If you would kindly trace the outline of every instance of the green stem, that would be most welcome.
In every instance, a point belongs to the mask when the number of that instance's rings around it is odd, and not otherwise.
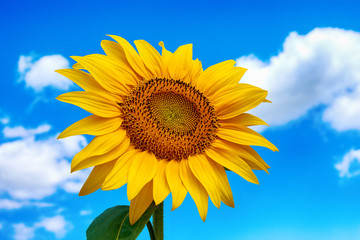
[[[156,240],[154,232],[152,225],[150,221],[147,222],[147,227],[149,232],[150,238],[152,240]]]
[[[157,208],[154,212],[153,217],[153,223],[156,240],[162,240],[164,239],[163,226],[163,203],[160,203]]]

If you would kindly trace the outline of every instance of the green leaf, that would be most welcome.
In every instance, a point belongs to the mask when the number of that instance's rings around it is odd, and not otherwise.
[[[136,239],[150,219],[153,213],[157,207],[153,202],[146,211],[134,225],[131,225],[129,221],[129,206],[117,206],[107,209],[94,220],[89,227],[86,232],[87,240],[124,240],[132,240]]]

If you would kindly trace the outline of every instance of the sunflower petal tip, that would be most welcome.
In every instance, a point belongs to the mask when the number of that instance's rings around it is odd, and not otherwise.
[[[85,196],[91,193],[89,192],[90,193],[85,192],[82,188],[78,194],[78,196]]]
[[[179,207],[178,205],[174,205],[173,203],[171,211],[173,211]]]
[[[105,180],[102,186],[101,185],[101,190],[106,191],[111,190],[109,186],[108,185],[108,181]]]
[[[156,206],[160,204],[162,201],[158,201],[160,200],[154,198],[154,202]]]
[[[133,216],[132,218],[130,214],[129,216],[129,221],[131,225],[134,225],[136,223],[137,219],[135,220]]]
[[[71,56],[69,57],[77,62],[81,59],[81,56]]]
[[[79,165],[73,165],[72,163],[71,167],[71,169],[70,173],[76,172],[76,171],[80,170],[78,166]],[[72,161],[73,164],[74,161]]]

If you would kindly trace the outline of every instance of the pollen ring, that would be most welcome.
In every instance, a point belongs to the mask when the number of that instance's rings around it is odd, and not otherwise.
[[[211,141],[216,138],[216,130],[219,126],[214,112],[214,108],[203,94],[191,85],[180,80],[154,78],[148,81],[143,82],[133,89],[129,95],[125,97],[124,102],[119,104],[122,110],[124,120],[121,126],[125,128],[132,144],[137,148],[142,150],[152,152],[157,158],[170,160],[175,159],[177,160],[186,159],[190,156],[203,152],[207,147],[211,145]]]

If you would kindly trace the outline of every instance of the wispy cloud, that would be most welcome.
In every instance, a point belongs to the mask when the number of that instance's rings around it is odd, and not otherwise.
[[[45,207],[49,207],[53,206],[53,204],[45,202],[36,202],[24,200],[18,200],[4,199],[0,199],[0,209],[11,210],[15,209],[19,209],[26,206]]]
[[[92,210],[81,210],[80,213],[81,216],[84,216],[92,214]]]
[[[270,92],[268,98],[273,104],[263,104],[252,112],[261,117],[272,126],[283,125],[304,115],[313,107],[324,104],[326,108],[323,116],[323,120],[330,123],[333,128],[340,131],[353,129],[360,130],[360,86],[360,33],[348,30],[333,28],[317,28],[305,35],[300,35],[293,31],[285,40],[282,51],[268,61],[262,61],[253,55],[237,58],[237,65],[248,68],[248,72],[244,76],[243,81],[262,87]]]
[[[64,237],[69,228],[69,224],[62,215],[57,215],[57,216],[45,218],[41,221],[34,224],[34,227],[37,228],[43,228],[50,232],[54,233],[57,238],[61,238]]]
[[[35,229],[32,227],[28,227],[24,224],[22,223],[18,223],[20,224],[13,224],[14,232],[15,230],[14,240],[25,240],[32,239],[34,237],[34,233]]]
[[[3,130],[3,135],[8,138],[22,137],[23,138],[28,137],[39,134],[45,133],[51,130],[51,126],[47,124],[43,124],[45,125],[41,125],[34,129],[26,129],[22,126],[10,127],[5,127]]]
[[[44,56],[37,60],[35,60],[33,56],[26,56],[22,55],[19,59],[18,64],[18,72],[20,73],[22,81],[25,81],[26,86],[38,92],[42,90],[47,87],[50,87],[58,89],[67,90],[72,84],[72,82],[66,78],[54,72],[54,71],[58,69],[69,68],[69,62],[63,56],[59,55],[50,55]]]
[[[343,158],[342,161],[336,164],[335,167],[339,172],[339,176],[342,177],[346,177],[348,178],[360,175],[360,149],[356,150],[352,150],[347,153]]]
[[[10,122],[10,118],[6,117],[2,117],[1,119],[0,117],[0,122],[4,125],[8,124]]]
[[[4,209],[9,210],[21,208],[23,206],[20,202],[7,199],[0,199],[0,209]]]
[[[61,215],[56,215],[58,216],[44,218],[40,221],[33,224],[35,225],[29,227],[22,223],[14,224],[13,225],[14,230],[15,232],[14,239],[17,240],[29,240],[34,238],[35,232],[37,229],[42,228],[49,232],[54,233],[57,239],[58,238],[62,238],[64,237],[71,226],[71,224],[65,220],[65,218]]]

